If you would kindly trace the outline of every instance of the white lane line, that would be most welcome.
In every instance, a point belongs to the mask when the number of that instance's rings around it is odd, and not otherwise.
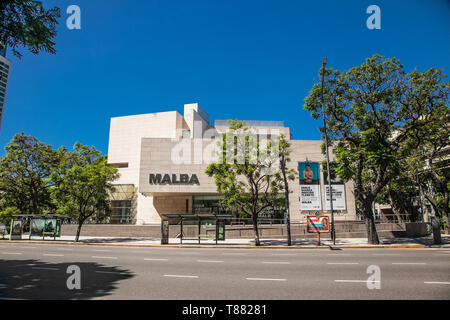
[[[59,254],[42,254],[45,256],[59,257],[63,257],[65,255]]]
[[[442,254],[432,254],[434,255],[441,256],[445,256],[450,257],[450,254],[446,254],[440,253]]]
[[[335,282],[350,283],[367,283],[369,280],[334,280]],[[381,282],[379,281],[378,281],[370,280],[370,282]]]
[[[59,248],[56,250],[65,251],[74,251],[74,249],[64,248]]]
[[[328,263],[326,264],[333,265],[356,265],[360,263],[354,262],[336,262],[334,263]]]
[[[291,262],[279,261],[264,261],[261,263],[266,264],[291,264]]]
[[[419,263],[413,262],[409,263],[405,262],[400,262],[402,263],[391,263],[394,265],[424,265],[427,263]]]
[[[32,269],[45,270],[59,270],[58,268],[44,267],[32,267]]]
[[[22,246],[18,248],[27,249],[36,249],[36,247],[28,247]]]
[[[354,254],[339,253],[331,253],[333,254],[328,254],[328,256],[351,256]]]
[[[2,254],[11,255],[20,255],[23,253],[11,252],[2,252]]]
[[[199,278],[198,276],[184,275],[162,275],[165,277],[169,277],[184,278]]]
[[[95,249],[91,251],[96,252],[111,252],[111,250],[103,250],[99,249]]]
[[[204,263],[222,263],[225,261],[215,260],[197,260],[197,262]]]
[[[253,281],[286,281],[286,279],[282,279],[266,278],[246,278],[246,280]]]
[[[115,274],[117,275],[124,274],[126,273],[119,272],[103,271],[95,271],[95,273],[110,274]]]
[[[450,282],[423,282],[426,284],[443,284],[450,285]]]
[[[117,259],[117,257],[100,256],[92,256],[92,258],[107,259]]]
[[[145,261],[168,261],[168,259],[164,258],[144,258]]]
[[[380,256],[399,256],[400,254],[384,253],[374,253],[371,255]]]

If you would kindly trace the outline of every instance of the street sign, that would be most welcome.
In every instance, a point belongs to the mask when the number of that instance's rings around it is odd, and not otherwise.
[[[313,216],[307,216],[307,232],[310,233],[329,233],[330,231],[329,217],[325,215],[317,215]]]

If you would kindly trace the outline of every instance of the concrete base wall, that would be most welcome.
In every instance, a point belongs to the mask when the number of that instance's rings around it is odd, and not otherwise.
[[[82,227],[81,235],[86,236],[109,237],[129,237],[160,238],[161,234],[160,225],[144,225],[140,226],[136,225],[88,225]],[[383,238],[406,237],[421,237],[427,235],[426,223],[409,223],[387,224],[377,224],[377,229],[379,236]],[[365,225],[360,223],[346,223],[344,224],[336,224],[336,229],[337,237],[342,238],[363,238],[367,236]],[[287,238],[286,225],[260,225],[259,229],[261,239]],[[248,238],[254,238],[254,233],[251,225],[237,225],[231,226],[227,225],[225,237],[229,239]],[[295,224],[291,226],[292,239],[314,238],[318,235],[308,233],[305,225]],[[193,225],[186,225],[183,227],[184,233],[184,237],[197,237],[198,227]],[[77,225],[63,225],[61,231],[63,236],[74,236],[76,233]],[[213,238],[215,233],[215,226],[206,228],[202,228],[201,235]],[[169,229],[169,237],[174,237],[180,233],[180,225],[171,225]],[[330,238],[330,234],[323,234],[320,236],[324,239]]]

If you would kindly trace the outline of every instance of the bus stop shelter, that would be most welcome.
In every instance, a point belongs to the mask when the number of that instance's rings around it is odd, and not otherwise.
[[[10,240],[22,240],[22,236],[24,232],[24,227],[29,221],[29,240],[33,236],[42,237],[42,241],[46,237],[50,237],[56,240],[56,238],[61,236],[61,225],[64,220],[70,218],[67,216],[54,214],[40,215],[34,215],[31,214],[27,215],[14,215],[11,221],[10,236]]]
[[[229,215],[203,214],[162,214],[163,218],[161,222],[161,244],[168,244],[169,234],[169,225],[180,225],[179,239],[180,237],[180,244],[183,244],[183,240],[197,240],[200,245],[201,240],[211,239],[205,236],[202,236],[202,225],[208,222],[213,222],[215,225],[215,231],[213,239],[215,239],[216,244],[220,241],[225,241],[225,220],[231,216]],[[184,236],[184,232],[186,225],[194,225],[198,228],[197,231],[197,236],[195,237]],[[170,224],[170,221],[177,221],[177,223]]]

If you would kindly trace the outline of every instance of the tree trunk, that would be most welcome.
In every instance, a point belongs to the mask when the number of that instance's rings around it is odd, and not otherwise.
[[[448,216],[445,216],[444,214],[443,218],[446,223],[446,225],[445,234],[449,235],[450,233],[450,227],[449,220]]]
[[[255,246],[260,246],[260,242],[258,228],[257,219],[258,215],[257,214],[253,214],[252,217],[253,226],[255,241]]]
[[[286,170],[285,165],[282,165],[282,169],[283,175],[285,194],[286,210],[286,217],[287,237],[287,245],[291,247],[291,235],[290,216],[290,212],[289,193],[289,187],[286,175]]]
[[[372,210],[372,201],[367,201],[367,199],[364,203],[364,214],[367,233],[368,243],[371,244],[379,244],[379,238],[376,229],[374,216]]]
[[[287,218],[286,222],[287,230],[287,245],[290,246],[292,245],[291,234],[290,217],[290,213],[288,208],[287,211]]]
[[[80,233],[81,235],[81,230],[83,222],[84,221],[79,220],[81,221],[78,221],[78,226],[76,235],[75,242],[78,242],[79,241]]]

